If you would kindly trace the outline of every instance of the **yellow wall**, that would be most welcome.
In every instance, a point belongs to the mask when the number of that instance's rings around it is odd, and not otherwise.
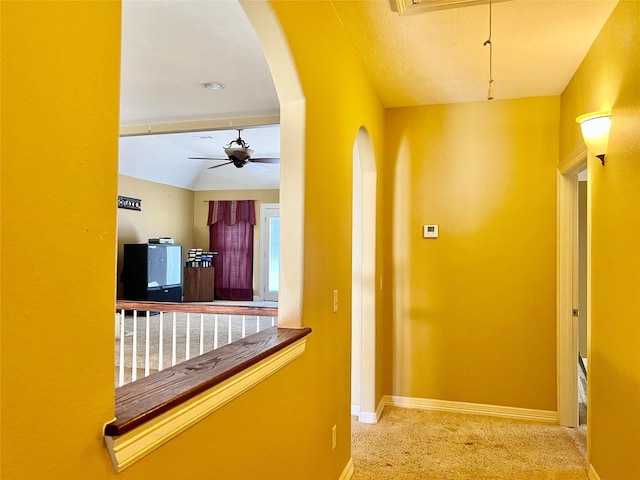
[[[394,395],[556,411],[555,274],[555,201],[559,98],[553,97],[538,98],[392,109],[387,111],[386,158],[393,163],[393,174],[386,175],[387,188],[394,193],[392,232],[394,285]],[[422,225],[439,224],[439,239],[422,239]]]
[[[123,175],[118,175],[118,195],[142,199],[142,211],[118,209],[117,216],[118,226],[117,230],[118,248],[118,280],[122,271],[123,253],[123,244],[128,243],[145,243],[149,238],[163,236],[172,237],[177,244],[183,245],[183,252],[186,260],[186,251],[191,248],[209,249],[209,231],[207,226],[208,208],[207,200],[255,199],[258,219],[260,212],[260,203],[279,203],[279,190],[270,190],[194,191],[139,179]],[[259,294],[260,245],[256,243],[254,249],[254,296]],[[254,231],[255,241],[260,241],[260,225],[257,224]],[[122,283],[118,281],[118,292],[121,293]]]
[[[349,458],[350,442],[350,348],[351,326],[350,314],[351,264],[351,211],[353,147],[358,129],[363,125],[370,135],[377,163],[379,179],[383,174],[382,161],[382,145],[384,121],[383,109],[375,93],[370,86],[357,54],[351,47],[348,35],[343,29],[330,2],[301,2],[280,1],[272,3],[287,36],[306,96],[306,134],[303,323],[313,328],[312,343],[306,355],[314,381],[303,380],[298,387],[308,394],[313,418],[308,418],[310,431],[317,432],[312,441],[317,443],[317,457],[309,460],[314,469],[304,474],[320,479],[337,478]],[[332,424],[337,424],[338,447],[333,453],[325,451],[325,443]],[[340,291],[338,313],[332,313],[333,289]]]
[[[3,480],[99,478],[110,476],[111,465],[102,445],[101,431],[105,422],[113,419],[113,340],[116,256],[116,215],[119,82],[120,8],[119,2],[1,2],[2,80],[2,272],[1,375],[2,435],[0,476]]]
[[[2,8],[2,372],[2,479],[115,478],[101,434],[103,424],[113,418],[113,323],[116,265],[116,212],[120,9],[119,2],[1,2]],[[314,328],[303,357],[119,474],[120,479],[200,479],[204,478],[251,479],[337,479],[350,457],[349,418],[351,156],[357,128],[366,125],[377,153],[381,153],[383,112],[329,2],[281,2],[274,6],[292,43],[307,98],[307,144],[305,222],[304,324]],[[340,310],[331,314],[332,289],[340,289]],[[331,451],[331,426],[337,425],[338,447]],[[28,196],[26,192],[40,192],[39,196]]]
[[[640,479],[640,371],[638,360],[640,345],[640,92],[640,2],[622,0],[616,8],[561,97],[561,159],[574,150],[581,142],[579,128],[573,120],[577,115],[611,107],[612,123],[606,166],[591,156],[588,164],[591,195],[591,312],[588,390],[590,462],[602,480]]]
[[[139,179],[123,175],[118,175],[118,195],[142,199],[142,211],[118,209],[117,214],[118,274],[119,280],[123,259],[123,244],[128,243],[146,243],[151,238],[164,236],[173,238],[176,244],[182,244],[185,260],[187,250],[194,247],[194,227],[193,222],[194,200],[194,192],[189,190]],[[119,293],[123,284],[118,281]]]

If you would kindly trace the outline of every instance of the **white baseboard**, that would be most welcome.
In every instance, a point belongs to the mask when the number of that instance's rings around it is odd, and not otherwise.
[[[377,423],[378,419],[376,412],[364,412],[360,411],[358,416],[358,420],[360,423],[375,424]]]
[[[591,480],[600,480],[600,478],[592,464],[589,463],[588,470],[588,479]]]
[[[351,405],[351,416],[357,416],[360,423],[374,424],[378,423],[383,411],[386,404],[386,396],[383,396],[377,407],[375,412],[363,412],[359,406]]]
[[[351,457],[344,469],[340,475],[338,480],[350,480],[354,473],[354,469],[353,460]]]
[[[383,396],[384,404],[388,405],[401,407],[470,414],[475,414],[534,421],[557,424],[557,412],[553,411],[531,409],[461,402],[417,398],[397,396]]]

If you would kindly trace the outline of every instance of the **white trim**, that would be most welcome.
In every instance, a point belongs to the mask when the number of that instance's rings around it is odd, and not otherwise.
[[[280,198],[281,230],[280,251],[287,253],[280,258],[280,283],[278,321],[280,327],[300,327],[302,320],[304,247],[305,152],[306,100],[291,51],[277,16],[269,3],[249,0],[239,0],[240,4],[252,25],[263,49],[272,75],[280,103],[280,125],[281,131]]]
[[[358,421],[361,423],[373,424],[377,423],[378,419],[378,417],[377,412],[363,412],[361,410],[358,416]]]
[[[353,415],[358,416],[358,420],[360,423],[377,424],[382,414],[387,403],[387,398],[391,398],[388,396],[383,396],[378,405],[375,412],[362,412],[360,407],[352,405],[351,410]]]
[[[534,421],[549,423],[557,423],[557,413],[552,411],[520,408],[462,402],[427,399],[416,398],[397,396],[386,396],[386,405],[410,408],[440,411],[444,411],[467,414],[474,414]]]
[[[595,469],[591,463],[589,463],[588,468],[588,476],[589,480],[601,480]]]
[[[557,358],[557,404],[560,425],[568,427],[576,427],[578,423],[578,389],[577,354],[578,350],[577,339],[577,322],[572,313],[572,309],[577,308],[577,290],[576,286],[577,266],[577,178],[575,173],[564,175],[558,172],[557,185],[557,282],[556,286],[557,294],[556,312]]]
[[[339,480],[347,480],[351,479],[354,473],[354,469],[353,460],[354,459],[350,458],[347,464],[341,473],[338,479]]]
[[[557,232],[556,236],[557,248],[556,320],[557,342],[557,399],[558,421],[561,426],[576,427],[578,423],[577,381],[578,329],[577,319],[572,314],[572,308],[578,308],[577,287],[577,206],[578,202],[577,173],[587,166],[587,153],[586,148],[583,144],[562,160],[558,166],[557,183]]]
[[[273,112],[273,114],[263,116],[249,117],[240,117],[232,119],[212,119],[177,122],[171,122],[151,124],[147,123],[134,125],[120,125],[119,136],[128,136],[153,135],[163,133],[171,133],[200,131],[215,130],[231,128],[237,128],[264,125],[272,125],[280,123],[280,116],[278,112]]]
[[[362,127],[357,132],[353,149],[352,248],[352,362],[351,391],[352,401],[360,406],[359,421],[363,423],[377,423],[378,416],[375,411],[376,367],[376,315],[377,311],[376,258],[377,178],[375,156],[372,144],[366,128]]]
[[[270,218],[275,217],[280,218],[280,203],[261,203],[260,208],[260,243],[259,266],[259,292],[258,299],[265,301],[278,301],[278,292],[272,293],[268,291],[270,274],[270,254],[271,225]]]
[[[566,157],[562,160],[558,166],[558,170],[562,175],[577,174],[582,169],[586,168],[586,161],[588,153],[585,145],[581,145],[581,146],[577,148]]]
[[[105,442],[110,453],[114,469],[118,472],[123,470],[190,427],[290,363],[304,352],[307,338],[303,338],[282,350],[258,363],[252,367],[236,375],[169,411],[118,437],[105,436]]]

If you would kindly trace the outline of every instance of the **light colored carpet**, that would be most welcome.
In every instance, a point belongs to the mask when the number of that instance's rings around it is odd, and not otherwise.
[[[359,423],[352,416],[352,454],[355,470],[352,480],[396,480],[401,479],[426,480],[587,480],[586,461],[580,447],[576,442],[577,436],[568,428],[531,422],[484,416],[391,407],[386,407],[379,423],[374,425]]]

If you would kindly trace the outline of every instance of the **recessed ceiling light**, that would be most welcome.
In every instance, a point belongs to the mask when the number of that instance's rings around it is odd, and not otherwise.
[[[211,81],[213,82],[207,82],[202,84],[203,87],[208,89],[219,90],[225,88],[225,86],[223,83],[219,82]]]

